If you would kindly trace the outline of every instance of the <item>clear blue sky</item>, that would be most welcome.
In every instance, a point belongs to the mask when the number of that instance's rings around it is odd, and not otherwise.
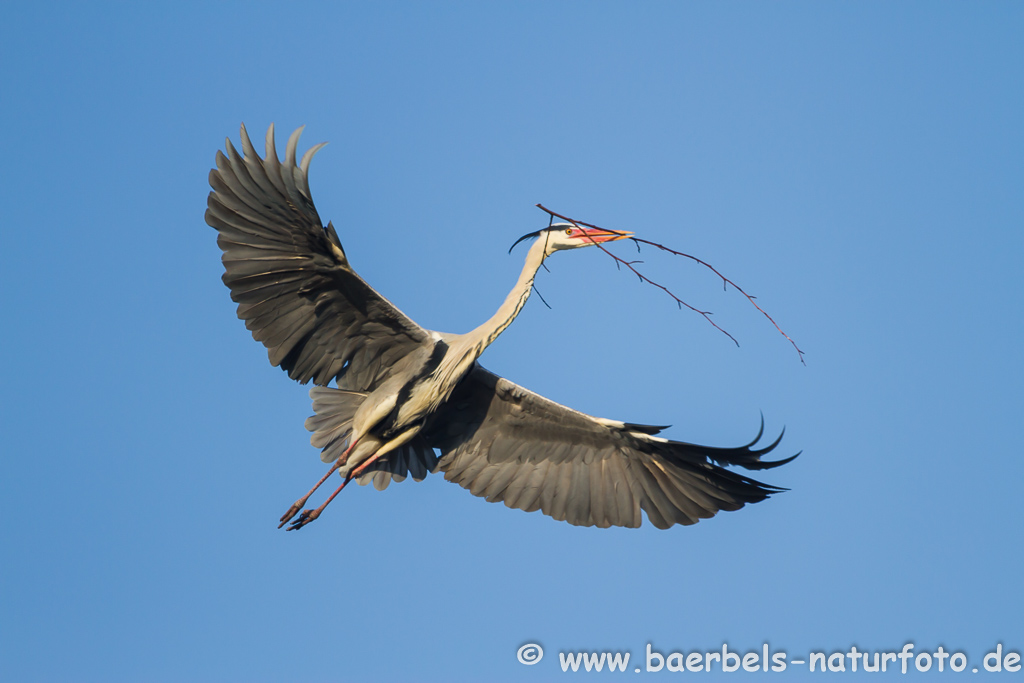
[[[963,650],[974,668],[994,645],[1024,649],[1022,447],[1024,314],[1024,5],[1017,3],[62,3],[10,4],[0,25],[3,335],[0,617],[0,678],[13,681],[561,681],[558,651],[629,650],[638,663],[648,642],[661,652],[721,649],[788,652],[867,650]],[[755,296],[807,353],[807,365],[748,303],[696,265],[647,251],[644,267],[735,335],[741,347],[592,250],[555,255],[536,283],[553,310],[535,300],[482,359],[487,367],[558,401],[600,416],[672,426],[673,438],[727,446],[752,438],[763,410],[769,435],[787,427],[781,451],[805,455],[763,478],[792,491],[688,528],[586,530],[485,502],[436,476],[420,484],[346,491],[317,523],[296,534],[276,530],[277,516],[323,472],[302,423],[310,409],[307,391],[273,367],[238,319],[221,280],[220,252],[203,218],[213,156],[243,120],[258,138],[272,120],[282,134],[307,123],[304,145],[330,140],[312,166],[312,190],[322,217],[334,221],[352,261],[366,279],[425,327],[463,333],[490,316],[514,282],[526,251],[505,252],[514,239],[546,223],[534,203],[704,257]],[[515,652],[528,641],[543,645],[547,657],[527,669]],[[775,679],[808,677],[794,666]]]

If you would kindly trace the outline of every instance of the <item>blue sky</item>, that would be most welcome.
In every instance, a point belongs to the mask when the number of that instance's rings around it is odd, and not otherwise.
[[[543,681],[563,678],[557,652],[627,650],[638,663],[648,643],[661,653],[715,650],[808,652],[862,650],[964,651],[974,668],[994,646],[1024,650],[1020,425],[1024,410],[1020,258],[1024,255],[1024,10],[1020,3],[179,3],[12,4],[0,24],[4,183],[0,280],[4,308],[2,412],[0,672],[6,681]],[[305,123],[304,146],[330,140],[312,166],[311,185],[322,218],[334,221],[354,265],[369,282],[425,327],[464,333],[491,315],[515,281],[525,250],[505,253],[515,239],[546,224],[535,203],[705,258],[751,293],[806,352],[807,366],[751,305],[698,266],[647,250],[644,271],[715,317],[741,347],[592,250],[555,255],[536,283],[553,310],[534,300],[481,360],[487,367],[553,399],[599,416],[672,426],[669,437],[721,446],[751,439],[763,410],[769,435],[787,427],[780,451],[804,455],[762,478],[792,491],[687,528],[586,530],[485,502],[436,476],[422,483],[346,491],[317,523],[294,535],[276,530],[276,519],[323,471],[302,424],[310,409],[307,391],[271,366],[238,319],[223,284],[215,234],[202,220],[214,154],[244,121],[256,138],[274,121],[281,136]],[[515,659],[522,644],[541,643],[547,656],[529,669]],[[777,678],[809,677],[795,665]]]

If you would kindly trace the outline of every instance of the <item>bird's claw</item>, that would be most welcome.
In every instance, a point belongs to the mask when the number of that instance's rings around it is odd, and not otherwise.
[[[314,510],[310,510],[308,509],[303,511],[295,521],[291,523],[287,530],[290,531],[299,529],[318,518],[320,513],[320,509]]]
[[[308,497],[296,501],[280,519],[279,529],[289,522],[302,508],[308,498]]]

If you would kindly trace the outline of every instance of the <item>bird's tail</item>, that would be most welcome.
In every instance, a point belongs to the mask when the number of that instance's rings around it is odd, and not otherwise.
[[[368,394],[329,387],[315,386],[310,391],[314,414],[306,420],[305,427],[312,433],[311,444],[321,450],[321,460],[327,464],[337,460],[349,446],[354,415]],[[437,471],[438,459],[433,450],[418,437],[375,461],[357,481],[361,486],[372,482],[379,491],[385,489],[392,479],[401,482],[410,474],[415,481],[421,481],[429,473]],[[341,476],[347,476],[350,466],[344,465],[338,469]]]

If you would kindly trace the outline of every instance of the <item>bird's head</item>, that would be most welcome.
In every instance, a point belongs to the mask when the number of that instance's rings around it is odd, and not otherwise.
[[[590,228],[567,223],[554,223],[546,228],[523,236],[513,244],[509,251],[521,242],[531,238],[538,238],[544,246],[544,255],[548,256],[557,251],[591,246],[630,237],[633,233],[626,231],[614,231],[597,228]]]

